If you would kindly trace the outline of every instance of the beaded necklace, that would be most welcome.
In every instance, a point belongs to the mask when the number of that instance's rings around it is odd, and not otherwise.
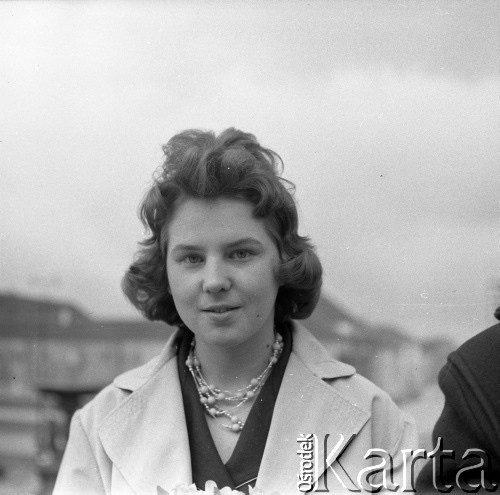
[[[185,363],[189,370],[193,378],[200,398],[200,402],[204,407],[207,414],[213,418],[224,416],[230,420],[232,424],[222,424],[223,427],[239,434],[244,426],[244,422],[233,411],[246,402],[252,400],[257,396],[271,372],[272,368],[278,361],[283,349],[283,338],[277,331],[275,335],[275,340],[272,346],[272,353],[267,366],[257,377],[250,380],[249,384],[233,393],[227,390],[223,390],[207,382],[201,371],[201,366],[198,358],[196,354],[196,342],[194,336],[190,346],[190,350]],[[227,409],[220,405],[225,402],[232,405]]]

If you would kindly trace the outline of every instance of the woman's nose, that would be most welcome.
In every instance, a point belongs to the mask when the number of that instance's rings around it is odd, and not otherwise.
[[[203,291],[208,292],[215,293],[228,290],[231,286],[231,282],[229,274],[223,262],[215,260],[209,261],[207,260],[204,271],[203,286]]]

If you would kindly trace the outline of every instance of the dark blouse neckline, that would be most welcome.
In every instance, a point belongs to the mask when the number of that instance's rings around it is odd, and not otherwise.
[[[206,480],[214,480],[219,488],[227,486],[248,493],[248,487],[255,483],[266,443],[275,404],[292,347],[292,338],[290,326],[284,323],[279,330],[284,340],[283,352],[255,401],[252,407],[229,460],[224,464],[221,459],[211,435],[207,422],[205,410],[199,401],[199,397],[195,384],[185,363],[193,336],[192,332],[187,329],[182,333],[178,342],[178,370],[181,386],[190,448],[192,473],[193,481],[199,489],[204,489]]]

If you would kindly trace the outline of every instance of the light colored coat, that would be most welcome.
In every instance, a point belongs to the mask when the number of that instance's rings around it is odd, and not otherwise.
[[[387,394],[356,373],[353,367],[335,360],[306,329],[294,329],[293,347],[275,406],[269,433],[256,484],[270,494],[273,490],[285,495],[299,492],[297,485],[301,459],[296,452],[300,446],[296,441],[300,434],[314,433],[319,441],[319,459],[315,459],[319,474],[330,491],[337,493],[341,486],[335,475],[343,472],[338,462],[354,481],[359,472],[373,461],[364,459],[369,448],[383,448],[394,460],[394,471],[396,479],[402,472],[400,449],[417,449],[417,440],[413,422],[404,416]],[[54,491],[55,495],[80,494],[147,494],[156,495],[158,485],[167,491],[180,484],[192,484],[189,444],[177,368],[176,349],[172,344],[175,334],[159,356],[144,366],[120,375],[92,401],[74,415],[69,439]],[[338,451],[327,462],[334,470],[323,465],[323,440],[327,434],[331,435],[325,453],[332,453],[341,433],[346,440],[355,435],[340,457]]]

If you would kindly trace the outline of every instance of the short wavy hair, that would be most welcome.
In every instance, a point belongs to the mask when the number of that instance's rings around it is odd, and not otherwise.
[[[277,246],[281,261],[277,274],[279,285],[275,308],[275,323],[279,324],[289,319],[305,319],[313,312],[319,298],[322,279],[322,269],[321,264],[308,238],[298,234],[298,217],[293,195],[295,185],[280,176],[283,166],[280,157],[272,150],[262,147],[253,135],[230,127],[218,135],[200,130],[187,130],[176,135],[163,147],[165,158],[139,208],[139,215],[148,233],[146,239],[140,243],[133,262],[123,277],[122,288],[129,301],[149,320],[161,320],[171,325],[184,326],[169,290],[168,274],[166,270],[166,245],[168,241],[168,226],[179,200],[183,198],[209,199],[223,197],[241,199],[252,203],[254,217],[264,219],[267,231]]]

